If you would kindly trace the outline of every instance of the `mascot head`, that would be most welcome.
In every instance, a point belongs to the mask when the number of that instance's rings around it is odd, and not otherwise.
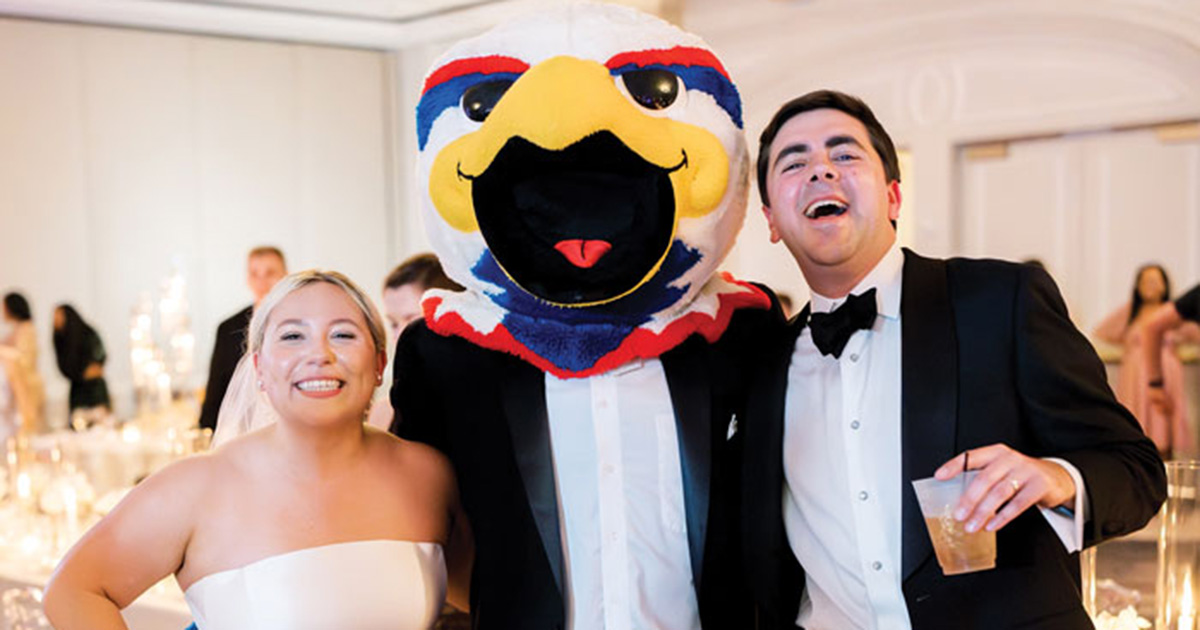
[[[568,4],[502,25],[477,38],[458,43],[436,63],[426,79],[417,111],[419,180],[428,184],[422,211],[431,240],[448,274],[468,290],[463,294],[432,292],[425,302],[426,320],[435,332],[460,335],[487,347],[511,352],[560,376],[582,376],[606,370],[633,359],[657,356],[697,331],[714,340],[723,331],[734,308],[766,303],[761,291],[713,273],[732,245],[744,218],[748,165],[738,93],[721,63],[700,39],[658,19],[624,7],[596,4]]]

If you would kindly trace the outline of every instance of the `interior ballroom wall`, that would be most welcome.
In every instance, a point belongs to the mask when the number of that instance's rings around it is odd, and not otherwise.
[[[130,409],[129,326],[131,310],[144,291],[157,298],[162,282],[176,267],[186,278],[192,328],[196,338],[195,373],[187,387],[202,386],[216,324],[251,301],[245,282],[245,254],[255,244],[276,244],[286,252],[291,268],[337,268],[376,292],[395,255],[389,227],[395,218],[390,171],[391,65],[383,52],[2,18],[0,25],[0,211],[0,289],[24,290],[33,303],[41,346],[40,363],[51,401],[51,418],[64,419],[66,382],[55,369],[50,324],[54,304],[70,301],[99,330],[109,349],[108,379],[120,413]]]
[[[901,242],[929,254],[1042,258],[1061,284],[1076,321],[1087,328],[1126,298],[1137,261],[1161,259],[1168,263],[1180,288],[1200,281],[1200,143],[1194,127],[1174,140],[1159,141],[1151,129],[1138,136],[1123,129],[1200,119],[1200,3],[1161,0],[959,1],[954,0],[811,2],[689,0],[685,25],[703,34],[720,53],[739,84],[746,104],[747,134],[751,144],[780,103],[810,90],[828,86],[856,94],[868,101],[911,160],[901,220]],[[742,274],[803,295],[808,292],[783,246],[769,246],[756,195],[752,195],[750,218],[728,265]],[[1009,141],[1007,155],[981,158],[966,149],[995,141]]]
[[[217,321],[250,299],[241,280],[244,250],[261,241],[277,242],[287,250],[294,268],[316,265],[342,268],[373,290],[391,264],[428,246],[419,217],[412,116],[427,65],[450,43],[540,3],[514,0],[403,24],[187,2],[114,0],[101,9],[89,0],[1,0],[0,24],[0,264],[0,285],[29,288],[42,328],[44,375],[55,374],[49,348],[49,308],[59,300],[74,300],[101,328],[111,348],[114,389],[127,387],[127,319],[139,291],[153,289],[178,259],[190,283],[200,378]],[[1135,261],[1165,258],[1181,287],[1200,280],[1200,141],[1186,132],[1163,144],[1153,127],[1200,117],[1200,3],[1165,0],[973,0],[805,0],[689,0],[676,8],[684,26],[704,36],[722,57],[744,96],[747,137],[753,153],[759,131],[779,104],[812,88],[833,87],[860,95],[870,102],[904,151],[905,182],[900,241],[929,254],[1043,258],[1060,282],[1077,321],[1086,328],[1124,297]],[[807,291],[787,251],[768,242],[756,192],[752,190],[746,225],[726,267],[804,298]],[[61,380],[50,377],[52,395],[65,392]]]

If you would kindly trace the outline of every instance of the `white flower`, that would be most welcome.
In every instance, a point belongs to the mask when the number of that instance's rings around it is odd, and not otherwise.
[[[1147,619],[1140,617],[1132,606],[1128,606],[1115,616],[1106,611],[1102,611],[1093,619],[1096,630],[1143,630],[1153,627]]]

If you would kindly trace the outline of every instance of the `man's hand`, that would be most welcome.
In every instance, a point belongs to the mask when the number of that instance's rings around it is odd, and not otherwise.
[[[1060,506],[1073,507],[1076,491],[1072,477],[1063,467],[1053,462],[1026,456],[1001,443],[969,450],[969,458],[964,452],[942,465],[934,474],[938,480],[949,480],[963,471],[964,460],[968,459],[970,469],[979,471],[961,499],[954,513],[955,520],[966,521],[965,529],[971,533],[983,527],[992,532],[1003,527],[1020,514],[1034,505],[1051,509]]]

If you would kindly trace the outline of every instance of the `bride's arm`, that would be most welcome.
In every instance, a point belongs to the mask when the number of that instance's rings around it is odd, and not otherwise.
[[[116,508],[84,535],[60,563],[46,588],[44,606],[50,621],[58,630],[87,629],[126,629],[120,610],[131,603],[143,592],[161,579],[175,572],[182,564],[192,529],[198,496],[203,489],[209,467],[202,456],[175,463],[137,485]]]

